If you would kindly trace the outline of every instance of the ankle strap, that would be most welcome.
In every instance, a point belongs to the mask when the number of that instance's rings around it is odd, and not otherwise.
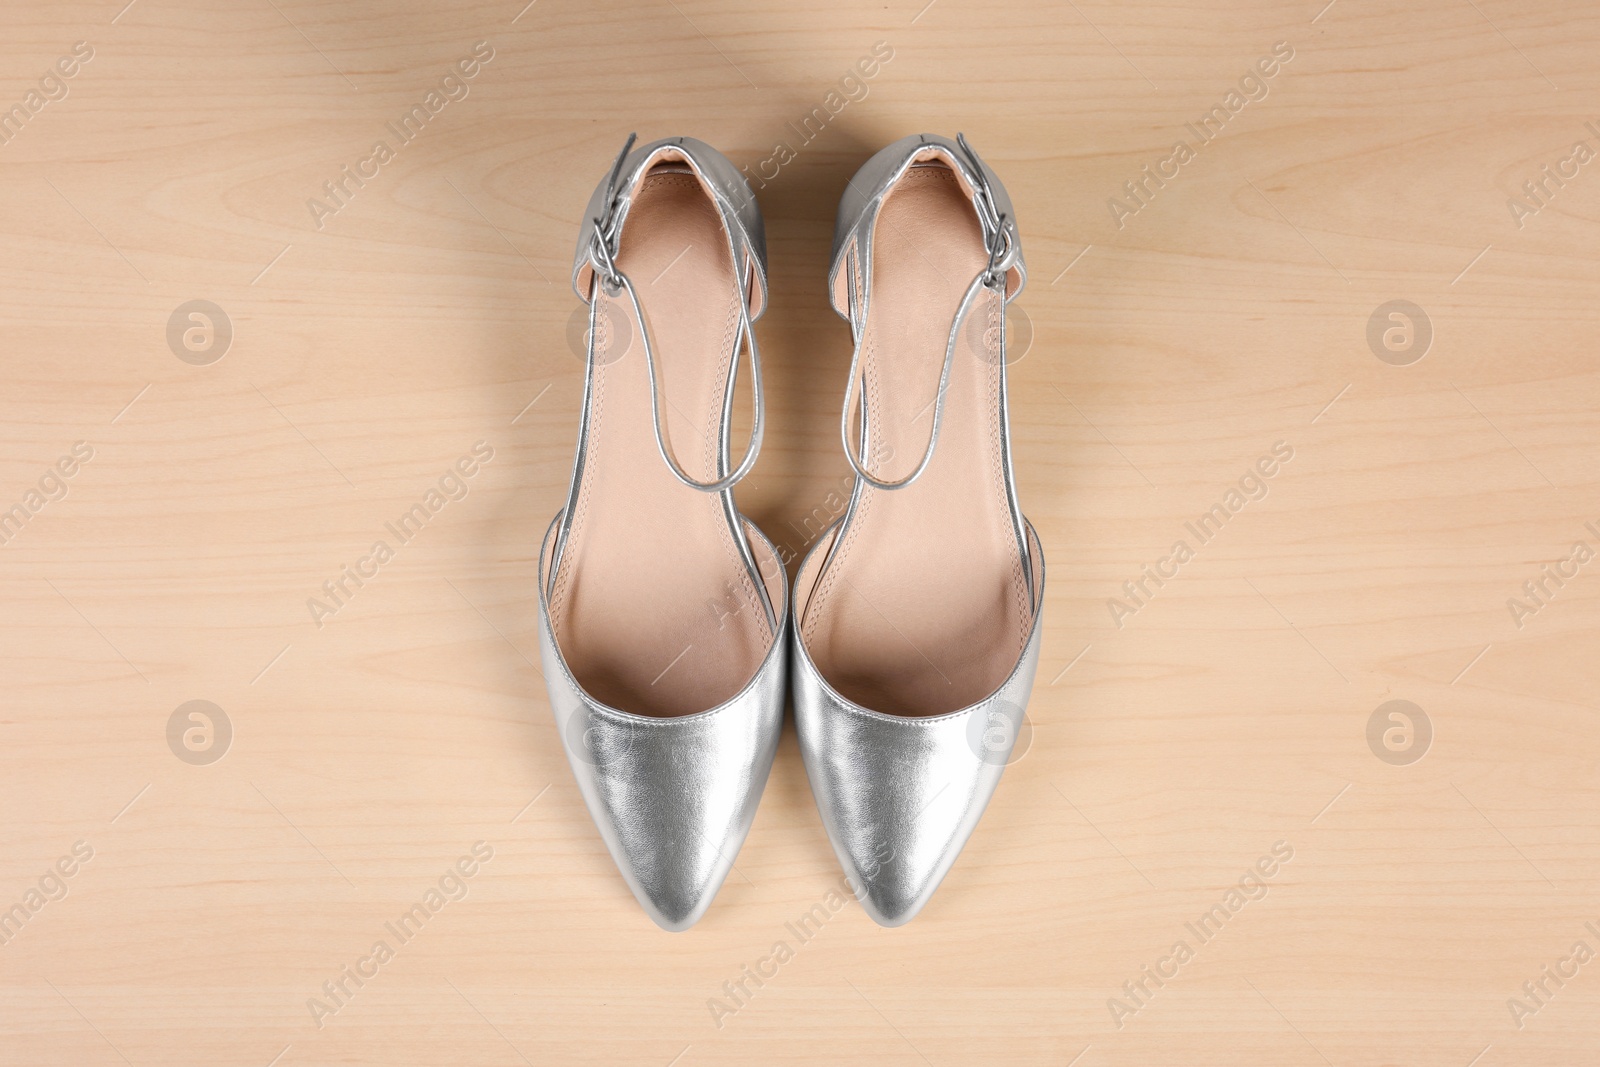
[[[766,305],[765,244],[761,219],[747,184],[728,160],[705,144],[689,137],[657,141],[633,151],[636,135],[631,133],[605,181],[595,190],[580,235],[573,275],[574,288],[582,300],[592,303],[597,287],[613,298],[626,291],[639,325],[651,391],[651,415],[658,452],[673,476],[686,486],[707,493],[724,492],[748,474],[759,453],[764,431],[764,401],[759,351],[752,326]],[[659,379],[649,327],[634,285],[616,263],[622,231],[638,181],[661,160],[682,160],[708,192],[721,217],[739,288],[739,322],[728,385],[729,395],[737,384],[739,350],[748,347],[752,387],[753,421],[747,445],[737,466],[724,477],[704,482],[692,478],[677,462],[664,429]],[[724,419],[731,413],[731,404],[726,404]]]
[[[912,484],[932,460],[942,423],[945,398],[960,330],[978,295],[986,289],[1000,294],[1003,303],[1014,299],[1025,283],[1025,267],[1011,204],[1003,186],[959,133],[955,141],[924,133],[903,139],[875,154],[849,184],[841,204],[830,283],[835,310],[851,324],[854,346],[840,425],[841,439],[848,462],[861,480],[880,490],[897,490]],[[919,463],[908,475],[893,481],[880,479],[866,469],[856,442],[868,439],[864,382],[860,402],[855,404],[870,299],[873,243],[877,219],[884,200],[912,165],[935,158],[948,164],[970,196],[982,230],[989,261],[970,283],[951,322],[934,405],[931,432]],[[998,327],[1002,365],[1005,347],[1004,314]]]

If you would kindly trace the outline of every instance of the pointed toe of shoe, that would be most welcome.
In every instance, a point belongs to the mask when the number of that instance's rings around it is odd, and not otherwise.
[[[926,885],[922,892],[914,894],[903,892],[897,887],[885,887],[868,884],[859,900],[866,913],[880,926],[890,928],[904,925],[917,915],[932,896],[937,882]]]
[[[874,922],[883,927],[899,927],[914,918],[928,902],[960,851],[961,843],[956,843],[953,848],[924,850],[913,840],[886,841],[880,850],[882,858],[873,860],[867,868],[847,872],[862,908]]]
[[[673,717],[641,716],[610,708],[589,697],[571,674],[556,645],[541,602],[541,651],[553,715],[577,784],[591,816],[623,878],[647,914],[658,926],[670,931],[685,931],[702,917],[726,877],[749,830],[776,751],[782,725],[786,679],[785,635],[780,629],[771,651],[746,686],[735,697],[708,711]]]
[[[959,712],[923,717],[884,714],[856,705],[828,686],[797,637],[792,644],[793,693],[798,735],[809,780],[831,842],[863,908],[880,926],[900,926],[916,916],[932,897],[976,827],[1013,754],[1033,680],[1039,645],[1037,626],[1010,679],[988,698]]]
[[[807,772],[835,851],[864,910],[880,925],[893,928],[909,921],[927,904],[971,835],[997,785],[1010,747],[998,757],[971,739],[985,730],[1014,736],[1021,717],[1021,706],[1000,704],[927,719],[883,715],[819,694],[816,700],[797,700],[796,711]]]
[[[782,671],[773,679],[761,678],[732,702],[700,714],[659,720],[623,713],[580,699],[555,700],[554,710],[576,780],[591,815],[623,878],[653,922],[667,931],[685,931],[701,918],[724,880],[748,832],[775,753],[782,717]]]
[[[621,866],[635,857],[618,858],[618,864],[645,913],[658,927],[670,932],[684,932],[699,921],[709,906],[726,873],[718,870],[714,855],[711,861],[694,864],[675,864],[670,870],[661,870],[648,863],[636,863],[631,872]],[[736,852],[739,844],[733,843],[732,850]]]
[[[681,932],[693,926],[705,913],[731,867],[745,837],[769,764],[747,746],[719,745],[693,730],[671,730],[623,740],[632,751],[599,759],[592,764],[576,761],[580,787],[593,817],[623,878],[650,919],[666,931]],[[740,783],[719,783],[695,769],[697,764],[728,765],[735,762],[750,769]],[[622,736],[629,727],[589,716],[591,738],[601,729]]]

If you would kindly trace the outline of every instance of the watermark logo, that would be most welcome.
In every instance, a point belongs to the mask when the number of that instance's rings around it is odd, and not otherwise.
[[[1000,315],[970,313],[964,331],[970,348],[985,363],[996,365],[1002,361],[1001,341],[1002,333]],[[1014,304],[1006,304],[1004,311],[1004,362],[1008,367],[1017,363],[1030,351],[1034,338],[1034,325],[1026,310]]]
[[[795,957],[799,949],[820,934],[824,925],[843,910],[852,896],[858,900],[865,899],[865,879],[875,878],[885,865],[894,859],[894,851],[886,842],[878,842],[874,847],[872,858],[862,865],[862,884],[846,874],[837,885],[828,888],[822,899],[783,926],[786,937],[774,941],[769,951],[756,959],[754,964],[744,963],[736,975],[723,983],[719,991],[723,995],[708,998],[706,1003],[713,1025],[719,1030],[753,1000],[755,994],[778,975],[782,967]]]
[[[83,65],[91,61],[96,54],[90,42],[80,40],[73,45],[69,54],[60,56],[54,65],[39,77],[35,86],[27,89],[21,98],[8,106],[0,103],[0,144],[9,144],[25,127],[50,104],[67,98],[70,88],[68,81],[79,74]]]
[[[1186,166],[1198,158],[1200,151],[1220,137],[1229,123],[1250,105],[1264,101],[1270,93],[1271,82],[1295,56],[1295,50],[1288,41],[1275,42],[1269,55],[1262,56],[1242,74],[1234,88],[1230,88],[1218,103],[1184,127],[1185,136],[1175,139],[1168,153],[1143,166],[1135,177],[1124,182],[1121,193],[1109,197],[1106,202],[1111,219],[1119,230],[1124,228],[1127,220],[1149,206],[1161,190],[1180,176]]]
[[[1408,366],[1421,360],[1430,349],[1433,336],[1431,321],[1425,311],[1415,303],[1402,299],[1395,299],[1380,305],[1369,317],[1366,334],[1369,348],[1378,359],[1393,366]]]
[[[1543,964],[1534,978],[1523,983],[1520,996],[1508,997],[1507,1006],[1513,1024],[1518,1031],[1525,1027],[1527,1019],[1539,1013],[1568,982],[1578,977],[1582,967],[1595,957],[1595,951],[1586,940],[1580,939],[1573,943],[1567,954],[1557,958],[1552,964]],[[1600,926],[1588,920],[1583,926],[1590,935],[1600,938]]]
[[[323,229],[327,218],[336,215],[349,205],[365,186],[376,179],[385,167],[396,159],[399,151],[415,140],[430,123],[451,103],[465,100],[470,92],[470,83],[495,56],[495,49],[485,40],[476,42],[469,54],[448,67],[439,82],[400,116],[386,124],[384,131],[395,139],[392,147],[387,138],[375,139],[369,154],[350,164],[342,165],[336,177],[323,182],[321,195],[307,199],[306,206],[316,229]]]
[[[1120,1031],[1128,1020],[1147,1008],[1159,991],[1180,976],[1182,968],[1196,957],[1198,949],[1218,937],[1229,923],[1249,905],[1266,897],[1271,889],[1271,880],[1294,858],[1295,852],[1290,842],[1279,840],[1252,865],[1245,870],[1235,884],[1227,889],[1220,899],[1194,920],[1184,923],[1185,936],[1175,939],[1169,949],[1152,964],[1142,964],[1138,973],[1123,983],[1119,994],[1108,997],[1107,1008],[1114,1027]]]
[[[168,719],[166,733],[169,749],[183,762],[197,766],[209,765],[221,759],[229,749],[233,735],[231,721],[225,711],[213,702],[198,699],[186,702],[174,710]]]
[[[783,140],[776,141],[771,154],[754,165],[754,172],[749,164],[740,168],[744,175],[759,188],[763,189],[780,174],[782,168],[796,159],[801,151],[812,143],[849,104],[863,102],[870,93],[869,82],[895,57],[895,50],[887,41],[879,40],[872,47],[870,54],[861,56],[823,96],[820,103],[800,118],[798,123],[791,121],[786,124]]]
[[[1553,600],[1569,581],[1579,576],[1583,567],[1595,558],[1595,549],[1585,540],[1575,540],[1565,555],[1541,565],[1538,576],[1524,581],[1522,589],[1525,598],[1513,597],[1507,599],[1507,607],[1513,622],[1519,631],[1525,626],[1526,620],[1536,615]],[[1600,530],[1593,521],[1585,523],[1585,530],[1600,541]]]
[[[1507,197],[1507,206],[1511,219],[1519,230],[1523,228],[1526,219],[1535,216],[1551,203],[1568,182],[1577,178],[1585,166],[1597,158],[1596,150],[1585,140],[1577,140],[1553,166],[1544,163],[1536,176],[1522,183],[1520,190],[1523,195]],[[1600,130],[1592,120],[1585,123],[1585,128],[1592,134],[1600,138]]]
[[[1386,702],[1375,709],[1369,718],[1366,730],[1367,741],[1372,753],[1385,763],[1397,766],[1405,766],[1416,762],[1424,756],[1431,745],[1433,734],[1430,718],[1418,705],[1410,701],[1397,699]]]
[[[845,512],[852,497],[856,479],[854,473],[850,472],[839,477],[817,506],[796,520],[785,520],[785,525],[799,536],[798,547],[786,538],[775,542],[780,564],[786,566],[815,541]],[[879,472],[880,479],[895,454],[894,448],[881,439],[869,445],[872,454],[867,469]]]
[[[495,855],[494,846],[480,839],[443,872],[438,879],[394,919],[383,923],[385,936],[374,941],[369,951],[340,967],[334,977],[323,982],[318,995],[307,998],[306,1007],[317,1029],[323,1029],[328,1019],[340,1013],[369,981],[374,980],[400,949],[417,937],[425,925],[448,905],[465,900],[470,890],[469,883]]]
[[[1186,537],[1174,542],[1168,554],[1159,558],[1151,565],[1142,566],[1139,577],[1123,582],[1123,597],[1108,597],[1107,606],[1112,622],[1121,630],[1126,620],[1142,611],[1168,582],[1178,577],[1181,568],[1195,557],[1200,549],[1217,537],[1226,523],[1253,502],[1266,499],[1270,491],[1269,483],[1294,457],[1294,447],[1282,439],[1274,443],[1270,453],[1261,455],[1245,472],[1234,487],[1230,487],[1215,504],[1195,519],[1184,523]]]
[[[562,729],[563,740],[573,761],[588,766],[597,766],[601,759],[615,760],[633,747],[636,732],[624,727],[605,729],[606,724],[586,707],[579,705],[567,718]]]
[[[970,715],[967,727],[967,741],[973,753],[983,763],[993,766],[1008,766],[1021,760],[1029,751],[1033,737],[1033,727],[1023,708],[1011,702],[1001,699],[990,702]]]
[[[630,315],[620,304],[600,300],[597,294],[593,304],[580,304],[569,316],[566,329],[567,344],[573,355],[581,361],[587,363],[592,345],[595,365],[602,366],[617,362],[627,354],[631,348],[634,333]],[[591,332],[591,311],[593,316],[593,324]]]
[[[195,298],[180,305],[170,315],[167,326],[167,342],[173,354],[186,363],[197,366],[211,365],[222,359],[229,349],[234,334],[231,320],[225,311],[213,301]]]
[[[93,446],[84,440],[73,443],[70,453],[61,455],[52,467],[47,467],[36,483],[25,491],[18,502],[0,511],[0,545],[8,544],[34,516],[50,503],[65,498],[69,491],[68,479],[72,478],[95,454]]]
[[[366,584],[377,577],[385,566],[395,559],[398,550],[419,536],[425,527],[448,505],[466,499],[470,492],[470,482],[494,457],[493,445],[479,439],[468,453],[461,455],[411,507],[397,518],[383,525],[393,544],[387,539],[374,540],[367,552],[350,564],[343,565],[335,577],[323,583],[321,597],[308,597],[306,603],[309,615],[319,630],[345,607]]]
[[[0,947],[9,944],[31,920],[35,915],[50,903],[65,899],[70,891],[68,880],[75,876],[95,855],[94,849],[87,841],[80,839],[73,844],[70,853],[61,856],[22,894],[21,898],[0,912]]]

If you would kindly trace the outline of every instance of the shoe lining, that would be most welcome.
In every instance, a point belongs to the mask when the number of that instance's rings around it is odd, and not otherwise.
[[[679,483],[664,464],[654,441],[642,329],[625,292],[610,298],[598,284],[594,289],[599,335],[591,390],[590,426],[577,503],[550,597],[551,629],[575,679],[595,700],[641,715],[672,716],[708,710],[732,697],[755,675],[774,637],[718,494],[704,493]],[[616,264],[632,280],[645,315],[661,384],[663,432],[685,473],[701,482],[718,478],[719,430],[739,326],[739,284],[721,217],[698,180],[679,163],[657,166],[639,180],[621,237]],[[778,566],[755,538],[751,541],[764,575]]]
[[[937,447],[927,469],[908,487],[888,492],[864,485],[842,528],[840,542],[805,603],[801,634],[818,669],[843,696],[874,711],[913,716],[944,714],[971,705],[991,694],[1008,677],[1029,637],[1033,612],[1007,496],[1000,425],[1000,363],[995,338],[1003,308],[999,294],[985,289],[975,301],[958,335]],[[873,237],[873,271],[862,355],[863,388],[868,417],[863,463],[879,480],[895,480],[910,472],[923,454],[931,427],[934,400],[952,318],[968,286],[988,260],[977,215],[947,164],[933,161],[910,167],[882,204]]]

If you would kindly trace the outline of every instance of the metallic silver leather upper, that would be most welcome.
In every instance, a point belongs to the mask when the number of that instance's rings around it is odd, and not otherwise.
[[[598,235],[615,252],[616,238],[625,223],[639,178],[669,153],[680,156],[709,188],[733,243],[733,261],[737,274],[752,281],[751,316],[758,319],[765,309],[767,293],[766,249],[763,218],[747,181],[731,161],[707,143],[687,136],[662,139],[632,148],[620,158],[609,180],[598,184],[586,208],[577,244],[572,275],[572,287],[582,301],[589,301],[588,271],[594,268],[590,252]]]
[[[986,286],[1002,294],[1004,304],[1014,300],[1026,283],[1026,270],[1013,206],[1003,183],[959,133],[955,141],[931,133],[907,136],[874,154],[848,183],[839,205],[829,283],[834,308],[851,326],[854,342],[840,425],[841,445],[858,481],[845,522],[851,521],[863,482],[878,490],[896,490],[911,485],[928,465],[938,444],[949,376],[959,331],[977,293]],[[986,269],[971,281],[950,325],[942,368],[933,406],[931,430],[921,460],[911,473],[894,482],[880,480],[868,471],[851,439],[852,399],[861,363],[872,290],[874,233],[879,213],[886,196],[913,165],[935,158],[949,166],[969,192],[990,256]],[[1012,526],[1022,560],[1028,561],[1029,542],[1023,531],[1025,523],[1015,489],[1007,412],[1006,335],[1003,314],[999,322],[998,344],[1001,355],[998,391],[1001,410],[1001,459]],[[865,438],[867,425],[866,390],[863,382],[860,395],[860,437]],[[1031,593],[1032,567],[1024,565]]]
[[[916,915],[931,898],[978,823],[1013,752],[1035,677],[1042,632],[1043,555],[1031,525],[1027,529],[1037,567],[1032,633],[1010,675],[989,697],[966,708],[940,716],[916,717],[877,713],[838,694],[816,667],[802,640],[799,613],[809,590],[797,587],[792,598],[792,685],[797,731],[808,778],[834,850],[865,911],[882,926],[900,926]],[[841,526],[836,523],[810,552],[799,573],[806,575],[812,555],[826,550]]]
[[[882,203],[909,167],[934,158],[950,166],[970,194],[990,255],[988,268],[971,283],[952,324],[934,410],[933,430],[920,466],[900,482],[880,482],[867,472],[851,450],[849,386],[841,429],[845,451],[857,476],[850,505],[829,536],[822,536],[801,567],[792,597],[793,689],[798,734],[808,775],[832,844],[866,911],[883,926],[898,926],[920,912],[956,859],[994,792],[1021,727],[1039,656],[1045,563],[1036,533],[1021,513],[1014,482],[1006,401],[1003,325],[1000,334],[1001,460],[1009,510],[1033,608],[1032,630],[1011,673],[995,691],[978,703],[946,715],[915,717],[881,713],[851,702],[827,683],[804,645],[802,621],[810,590],[832,562],[825,554],[813,569],[811,558],[841,540],[867,489],[894,490],[910,484],[924,470],[937,445],[939,420],[957,331],[979,285],[1002,291],[1005,303],[1014,298],[1027,280],[1013,206],[1001,180],[964,141],[919,133],[894,142],[871,157],[847,186],[840,203],[829,282],[834,309],[851,324],[856,350],[849,373],[854,387],[871,297],[874,230]]]
[[[760,447],[763,412],[759,361],[752,325],[764,312],[767,300],[767,267],[763,219],[749,185],[731,161],[705,142],[686,137],[661,139],[636,148],[631,134],[606,179],[596,185],[581,223],[572,276],[573,291],[591,307],[587,369],[572,476],[563,516],[576,515],[591,424],[595,366],[593,356],[596,329],[591,293],[602,270],[616,271],[614,261],[637,183],[652,167],[669,155],[682,160],[705,185],[721,218],[735,270],[742,280],[740,334],[749,341],[751,354],[754,419],[747,455],[739,470],[730,473],[733,382],[737,372],[737,358],[730,363],[730,377],[719,434],[718,473],[723,476],[714,486],[690,480],[672,458],[662,432],[655,367],[647,330],[642,339],[652,384],[652,416],[656,441],[662,459],[683,484],[720,495],[733,539],[738,546],[771,628],[776,630],[781,613],[775,610],[745,538],[730,488],[753,464]],[[564,516],[557,530],[551,578],[556,574],[570,526]],[[645,321],[630,282],[627,286],[640,322]]]
[[[764,416],[761,366],[753,324],[764,312],[767,298],[764,225],[749,185],[728,159],[704,142],[684,137],[659,140],[634,150],[635,135],[631,134],[606,178],[594,190],[580,228],[572,279],[574,291],[593,308],[593,290],[598,282],[612,295],[626,292],[640,327],[640,339],[651,386],[651,411],[654,435],[659,454],[669,470],[683,485],[709,493],[724,493],[750,472],[758,455],[763,434]],[[721,428],[721,440],[726,452],[739,347],[748,345],[754,414],[748,443],[737,469],[728,471],[729,458],[720,456],[719,478],[701,483],[687,474],[676,460],[664,432],[658,375],[648,324],[633,283],[616,265],[622,234],[639,181],[658,163],[681,163],[699,180],[718,212],[733,267],[739,280],[739,324]],[[582,441],[588,430],[590,391],[587,382],[578,458],[567,507],[569,514],[576,514],[576,496],[582,472]],[[565,527],[558,536],[556,552],[559,561],[567,533]],[[596,321],[591,309],[589,335],[595,337]]]
[[[550,623],[545,568],[560,515],[547,533],[540,555],[539,630],[542,664],[556,726],[584,801],[626,883],[654,922],[671,932],[685,930],[701,917],[724,880],[750,828],[781,735],[786,681],[786,584],[773,644],[756,673],[740,692],[721,705],[695,714],[671,717],[640,716],[606,706],[586,693],[572,674],[554,638]],[[747,532],[764,543],[775,560],[777,552],[755,526],[745,521]]]
[[[687,137],[659,140],[633,150],[631,137],[607,178],[596,187],[581,226],[573,273],[573,288],[586,303],[608,273],[617,281],[615,258],[637,183],[650,168],[667,158],[684,163],[702,181],[722,219],[736,275],[741,281],[741,332],[750,345],[757,413],[745,464],[731,474],[732,368],[718,438],[718,483],[704,485],[687,479],[668,454],[657,413],[655,431],[662,458],[684,484],[718,495],[727,526],[765,611],[773,639],[763,660],[743,689],[719,706],[687,715],[662,717],[636,715],[605,705],[588,694],[571,671],[555,639],[550,617],[550,588],[580,490],[591,426],[594,377],[593,327],[577,447],[567,506],[554,518],[540,552],[539,587],[540,647],[551,707],[581,795],[623,877],[653,921],[667,930],[682,931],[699,919],[724,880],[749,829],[776,750],[786,694],[787,646],[787,583],[780,573],[773,591],[764,579],[750,544],[756,539],[774,562],[777,550],[735,507],[731,486],[753,461],[760,444],[759,361],[751,325],[766,305],[766,252],[761,214],[747,183],[731,162],[706,143]]]
[[[938,135],[925,133],[907,136],[877,151],[849,181],[839,203],[832,248],[829,287],[834,311],[854,325],[844,271],[853,259],[858,268],[859,288],[869,291],[871,275],[871,237],[883,199],[909,168],[922,156],[935,156],[950,166],[966,186],[981,191],[990,203],[974,206],[985,225],[986,238],[991,225],[998,224],[1002,232],[998,243],[1009,247],[1013,258],[1007,264],[1006,301],[1014,299],[1026,283],[1026,271],[1014,209],[1004,185],[986,163],[964,143]],[[865,301],[859,304],[860,317],[864,318]]]

